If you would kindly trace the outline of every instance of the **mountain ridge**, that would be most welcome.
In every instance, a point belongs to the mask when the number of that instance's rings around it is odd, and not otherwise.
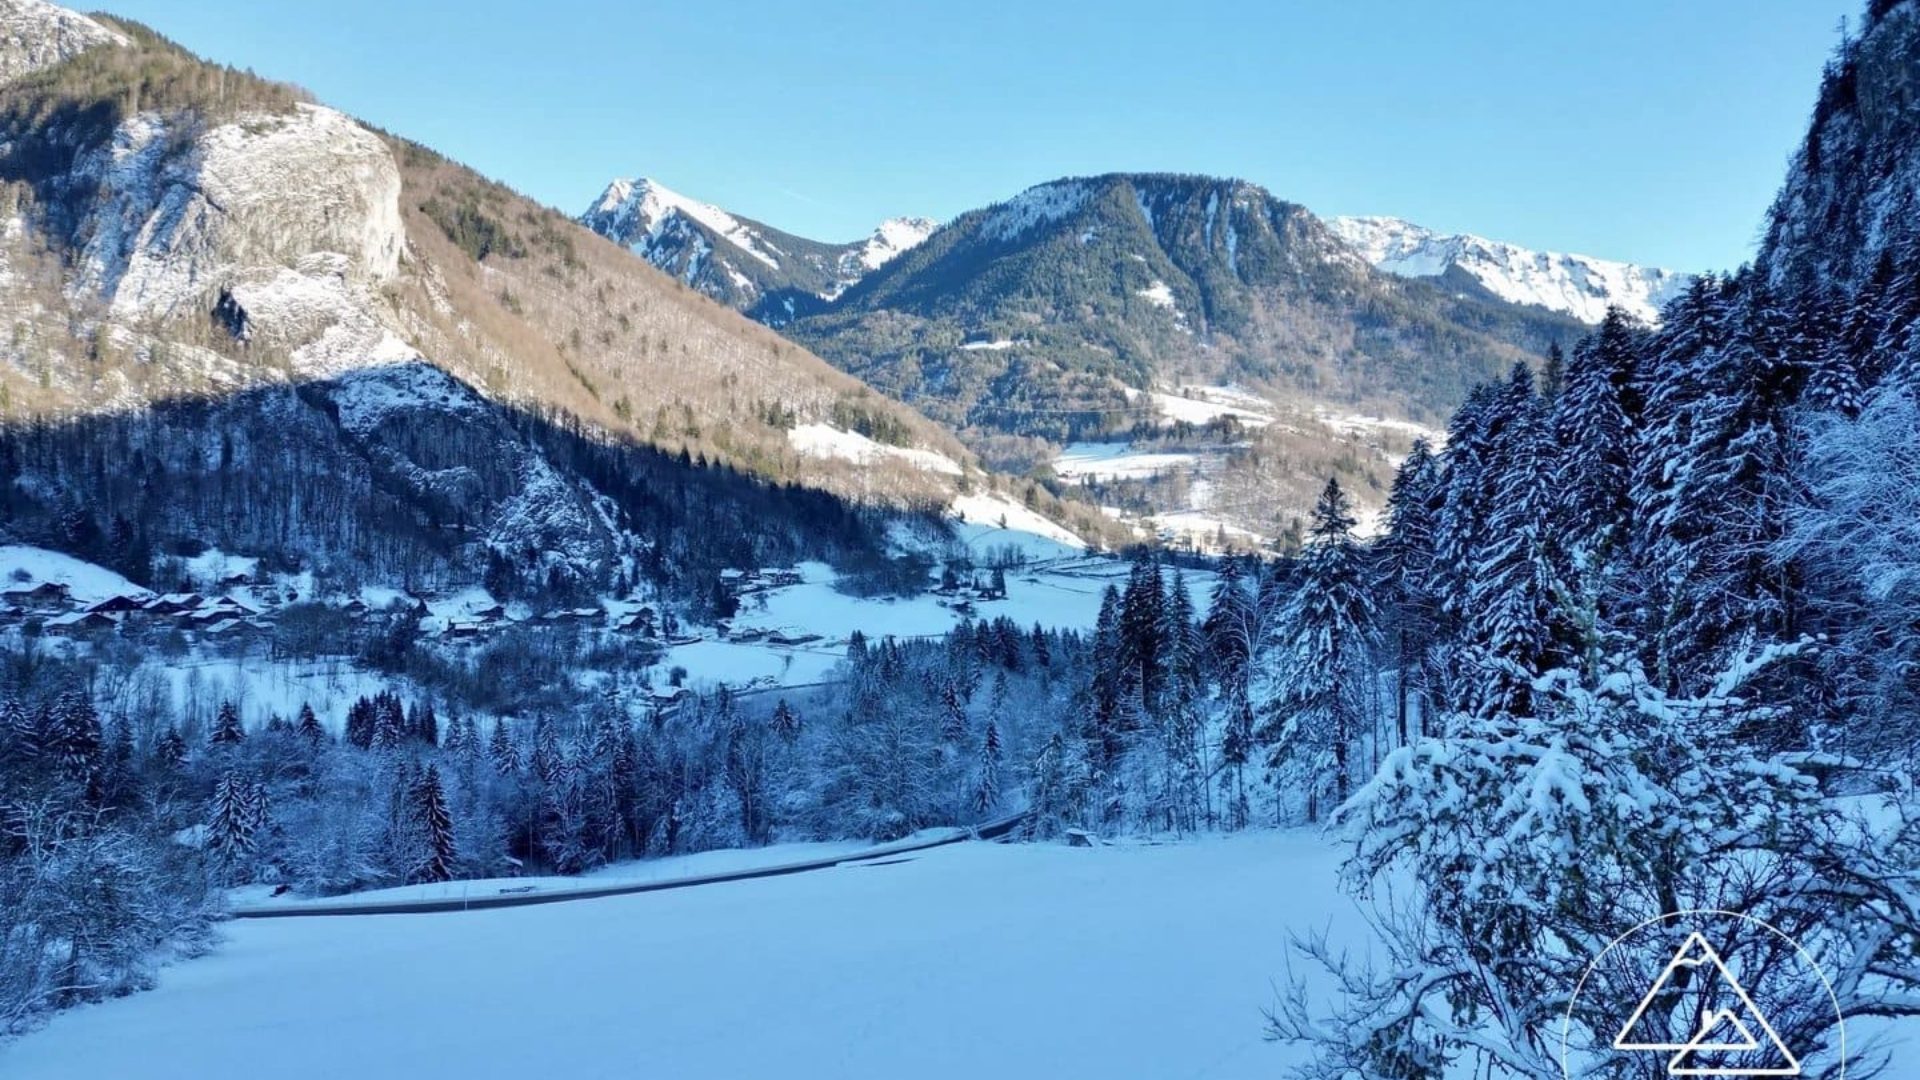
[[[938,225],[925,217],[886,218],[863,238],[842,243],[811,240],[683,195],[649,177],[615,178],[579,219],[582,224],[621,245],[700,292],[775,325],[799,311],[836,298],[859,279],[925,239]]]
[[[1618,306],[1643,323],[1656,324],[1663,306],[1684,292],[1693,274],[1579,254],[1535,249],[1470,233],[1446,233],[1390,216],[1344,216],[1325,219],[1334,232],[1356,248],[1375,268],[1404,277],[1444,279],[1455,274],[1500,300],[1556,311],[1597,326],[1609,307]]]

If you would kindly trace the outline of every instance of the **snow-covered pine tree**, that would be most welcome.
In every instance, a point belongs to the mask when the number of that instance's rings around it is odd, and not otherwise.
[[[1641,409],[1636,389],[1639,352],[1644,347],[1638,331],[1618,308],[1610,308],[1599,329],[1576,346],[1564,375],[1564,389],[1552,402],[1551,432],[1558,451],[1552,478],[1555,500],[1553,524],[1558,544],[1583,569],[1608,558],[1612,549],[1629,534],[1632,428]]]
[[[458,853],[446,797],[437,766],[429,763],[414,787],[414,800],[423,857],[410,876],[413,880],[427,882],[443,882],[451,879],[458,862]]]
[[[1316,503],[1294,590],[1276,620],[1273,650],[1255,683],[1256,737],[1269,750],[1269,770],[1290,764],[1300,768],[1306,785],[1308,819],[1317,819],[1325,759],[1331,764],[1331,788],[1337,803],[1345,801],[1351,785],[1351,743],[1362,733],[1367,707],[1368,662],[1378,636],[1378,615],[1352,531],[1356,520],[1349,497],[1331,478]]]
[[[326,740],[326,733],[310,704],[302,703],[295,729],[297,733],[312,743],[318,744]]]
[[[225,881],[236,883],[246,880],[256,845],[256,831],[260,814],[252,796],[252,783],[232,770],[222,774],[215,784],[211,799],[204,848],[214,860],[217,874]]]
[[[1482,474],[1489,500],[1484,516],[1483,541],[1465,569],[1466,601],[1461,629],[1468,665],[1461,670],[1456,699],[1466,707],[1522,705],[1526,691],[1526,679],[1513,679],[1508,672],[1538,670],[1550,661],[1567,636],[1554,617],[1562,590],[1551,551],[1552,457],[1542,404],[1533,391],[1531,371],[1517,363],[1488,411]]]
[[[1417,438],[1395,475],[1386,507],[1387,532],[1375,545],[1377,591],[1383,603],[1383,622],[1390,638],[1395,672],[1395,724],[1399,745],[1405,745],[1413,735],[1411,719],[1416,709],[1422,718],[1431,709],[1433,676],[1431,652],[1439,629],[1439,601],[1435,593],[1434,547],[1436,522],[1444,494],[1443,477],[1429,442]]]
[[[510,731],[508,718],[500,717],[495,723],[488,743],[488,755],[497,775],[504,777],[517,776],[521,767],[518,746]]]
[[[1206,668],[1206,645],[1184,574],[1176,570],[1169,581],[1162,634],[1165,645],[1166,688],[1163,695],[1160,722],[1165,759],[1162,765],[1166,788],[1165,797],[1170,827],[1184,831],[1196,829],[1207,813],[1206,768],[1203,753],[1201,706],[1205,690]]]
[[[9,697],[0,708],[0,771],[12,771],[23,774],[41,757],[41,732],[30,711],[15,697]]]
[[[797,738],[801,729],[800,718],[785,697],[781,697],[776,703],[770,722],[775,734],[784,740],[791,742]]]
[[[1639,579],[1647,585],[1651,658],[1657,675],[1676,688],[1697,688],[1741,642],[1792,631],[1792,570],[1773,564],[1769,548],[1779,539],[1790,445],[1790,413],[1804,383],[1805,367],[1786,355],[1788,320],[1772,292],[1750,271],[1720,287],[1697,286],[1672,310],[1660,335],[1648,399],[1648,424],[1638,452],[1634,502]]]
[[[390,750],[399,748],[408,740],[408,725],[403,704],[398,697],[390,692],[382,692],[374,701],[369,748],[376,750]]]
[[[1364,969],[1314,936],[1297,943],[1312,961],[1329,969],[1336,996],[1309,992],[1303,980],[1284,992],[1270,1019],[1273,1037],[1312,1044],[1317,1055],[1298,1075],[1314,1080],[1364,1076],[1434,1078],[1459,1074],[1546,1080],[1561,1079],[1563,1021],[1603,1046],[1645,988],[1643,971],[1612,986],[1604,969],[1582,986],[1583,970],[1624,929],[1675,911],[1738,911],[1786,932],[1829,974],[1842,1015],[1920,1013],[1920,962],[1908,946],[1920,929],[1905,883],[1920,847],[1920,822],[1910,812],[1864,817],[1791,761],[1752,750],[1742,732],[1775,724],[1776,708],[1745,697],[1758,672],[1792,657],[1793,648],[1773,647],[1731,661],[1696,699],[1668,696],[1631,657],[1611,653],[1596,671],[1557,669],[1534,678],[1528,713],[1492,711],[1453,717],[1446,736],[1396,750],[1335,818],[1355,843],[1344,872],[1361,897],[1382,897],[1399,882],[1418,881],[1414,904],[1381,904],[1384,962]],[[1817,993],[1768,1004],[1781,1036],[1810,1056],[1838,1038],[1834,1002]],[[1576,1080],[1618,1077],[1619,1058],[1566,1060]],[[1741,971],[1744,984],[1760,985],[1767,965],[1798,964],[1793,950],[1773,949]]]
[[[176,726],[169,725],[155,741],[152,752],[155,762],[164,769],[170,770],[178,768],[186,759],[188,752],[187,742]]]
[[[1110,584],[1104,591],[1093,634],[1089,725],[1097,744],[1098,757],[1096,768],[1106,770],[1118,759],[1124,748],[1121,727],[1121,699],[1126,687],[1120,620],[1121,598],[1117,589]]]
[[[1135,561],[1119,607],[1116,666],[1120,696],[1137,696],[1140,715],[1150,717],[1159,714],[1164,677],[1165,590],[1158,555],[1148,554]]]
[[[1238,829],[1247,825],[1249,804],[1244,769],[1251,759],[1255,721],[1251,696],[1252,663],[1265,634],[1251,593],[1243,580],[1240,563],[1230,558],[1222,567],[1202,630],[1214,673],[1216,692],[1217,726],[1220,732],[1219,777],[1228,807],[1227,827]]]
[[[56,699],[49,711],[46,729],[42,737],[43,752],[54,760],[62,776],[73,784],[91,787],[101,763],[103,744],[102,728],[91,698],[78,688],[65,691]]]
[[[967,740],[968,720],[959,689],[953,681],[949,680],[942,684],[940,694],[941,739],[950,748],[961,746]]]
[[[371,700],[363,696],[357,699],[348,710],[345,726],[345,739],[349,744],[362,749],[371,748],[375,725],[375,706]]]
[[[429,746],[439,745],[440,739],[440,724],[434,708],[431,702],[416,703],[414,715],[409,718],[409,728],[414,738]]]
[[[235,704],[231,701],[223,701],[217,711],[215,720],[209,738],[209,743],[216,747],[227,747],[239,745],[245,738],[245,731]]]
[[[1002,746],[997,722],[990,717],[985,727],[973,800],[974,813],[983,816],[996,810],[1000,801],[1000,766],[1002,754]]]

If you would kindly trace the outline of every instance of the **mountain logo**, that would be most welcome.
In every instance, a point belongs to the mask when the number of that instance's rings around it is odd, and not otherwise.
[[[1668,962],[1612,1042],[1614,1050],[1672,1052],[1666,1071],[1671,1076],[1801,1076],[1801,1064],[1717,952],[1699,932],[1691,933]],[[1648,1021],[1662,1001],[1679,997],[1685,986],[1709,983],[1723,995],[1730,995],[1733,1002],[1713,1010],[1702,1009],[1698,1030],[1684,1042],[1666,1041]],[[1715,1064],[1729,1054],[1748,1055],[1764,1049],[1760,1036],[1765,1037],[1768,1064]]]
[[[1847,1076],[1847,1027],[1839,999],[1814,953],[1786,932],[1755,916],[1725,910],[1691,909],[1648,918],[1609,941],[1587,964],[1567,1001],[1561,1028],[1559,1063],[1564,1077],[1603,1075],[1640,1080],[1681,1080],[1698,1077],[1755,1077]]]

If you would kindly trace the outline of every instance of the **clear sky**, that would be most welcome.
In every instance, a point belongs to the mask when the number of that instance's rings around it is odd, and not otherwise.
[[[807,236],[852,240],[884,217],[914,213],[943,219],[1057,176],[1122,169],[1242,176],[1324,214],[1381,213],[1525,244],[1687,269],[1726,268],[1750,256],[1761,218],[1810,112],[1820,71],[1845,15],[1858,21],[1864,0],[1311,0],[1103,0],[1099,3],[894,0],[440,0],[98,0],[210,57],[304,85],[328,103],[432,146],[567,212],[580,212],[613,176],[651,175],[674,189]]]

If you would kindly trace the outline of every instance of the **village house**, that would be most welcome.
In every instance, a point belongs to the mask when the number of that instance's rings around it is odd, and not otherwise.
[[[62,610],[71,605],[70,591],[66,585],[54,582],[42,582],[33,586],[18,586],[0,593],[0,601],[20,608],[28,612],[46,612]]]

